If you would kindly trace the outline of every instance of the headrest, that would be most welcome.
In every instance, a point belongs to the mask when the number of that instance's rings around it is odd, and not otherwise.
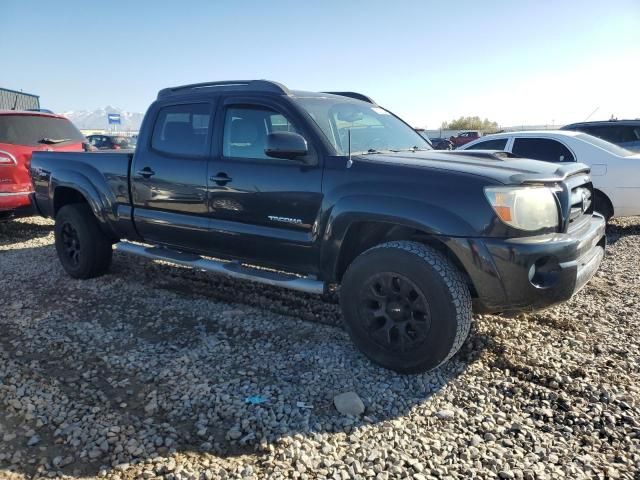
[[[231,143],[238,144],[253,144],[257,140],[259,135],[258,128],[255,122],[245,119],[236,119],[232,121],[230,139]]]
[[[191,123],[183,122],[168,122],[165,124],[164,135],[164,140],[173,142],[182,140],[184,143],[185,137],[190,137],[194,135],[194,132]]]

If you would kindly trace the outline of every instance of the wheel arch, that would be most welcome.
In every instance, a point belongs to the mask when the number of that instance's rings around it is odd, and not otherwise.
[[[392,241],[414,241],[430,247],[444,255],[460,272],[465,279],[472,297],[477,297],[477,290],[463,263],[443,239],[428,230],[419,228],[414,225],[403,224],[396,222],[384,221],[380,219],[370,218],[366,220],[361,220],[350,223],[341,242],[341,247],[335,260],[331,277],[336,283],[340,283],[349,265],[362,253],[375,246]]]
[[[606,207],[609,209],[610,217],[605,219],[608,220],[615,215],[615,210],[613,204],[610,197],[607,193],[600,189],[594,187],[594,202],[599,197],[606,203]]]
[[[101,229],[111,236],[116,236],[113,226],[113,221],[115,221],[115,198],[111,199],[109,193],[103,193],[95,186],[91,180],[80,172],[65,170],[63,171],[58,171],[51,181],[51,206],[53,219],[63,206],[75,203],[86,203],[90,208],[98,222]]]

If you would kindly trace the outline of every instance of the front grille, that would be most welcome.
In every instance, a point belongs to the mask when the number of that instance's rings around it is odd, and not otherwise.
[[[590,189],[585,186],[580,186],[571,190],[570,201],[569,222],[570,224],[579,219],[583,215],[589,213],[592,209],[592,193]]]
[[[565,216],[566,225],[568,230],[575,228],[591,217],[593,210],[593,187],[591,182],[582,183],[580,181],[578,185],[572,184],[575,182],[569,182],[569,193],[567,201],[568,207]]]

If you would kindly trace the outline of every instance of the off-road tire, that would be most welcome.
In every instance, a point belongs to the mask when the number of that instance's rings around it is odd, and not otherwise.
[[[70,204],[61,208],[55,217],[55,245],[58,257],[65,271],[73,278],[86,279],[102,275],[108,270],[112,259],[112,243],[108,236],[101,230],[93,213],[88,204]],[[73,240],[69,240],[76,236],[77,248],[73,248]]]
[[[356,346],[372,361],[386,368],[403,373],[415,373],[434,369],[448,360],[459,350],[469,333],[472,317],[472,303],[468,286],[459,270],[440,252],[421,243],[410,241],[392,241],[374,247],[359,255],[351,264],[344,275],[340,291],[340,300],[345,326]],[[416,314],[422,319],[426,319],[428,315],[422,315],[421,309],[413,310],[415,301],[423,305],[427,301],[429,326],[420,323],[419,331],[410,325],[417,325]],[[384,288],[378,289],[377,279],[388,279],[390,274],[391,281],[380,281],[389,285],[390,294],[382,302],[386,306],[376,305],[378,296],[383,294]],[[393,335],[396,331],[396,341],[406,345],[407,338],[413,343],[410,349],[402,351],[393,346]],[[399,290],[410,291],[405,302]],[[394,298],[393,293],[397,287],[399,296]],[[386,312],[379,318],[374,318],[382,311]],[[388,345],[384,346],[387,337],[391,339]],[[400,319],[392,315],[406,315]],[[380,334],[386,339],[379,341]]]

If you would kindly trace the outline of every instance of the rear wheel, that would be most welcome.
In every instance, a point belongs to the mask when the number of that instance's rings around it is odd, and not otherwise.
[[[112,244],[110,240],[100,229],[97,221],[93,213],[87,204],[73,204],[62,207],[56,216],[55,225],[55,245],[60,262],[67,273],[74,278],[86,279],[101,275],[107,271],[111,263],[112,255]]]
[[[345,273],[340,293],[342,309],[346,327],[354,342],[366,356],[381,366],[404,373],[419,372],[435,368],[453,356],[462,345],[470,329],[472,314],[471,299],[468,288],[460,272],[441,253],[420,243],[407,241],[395,241],[373,247],[356,258]]]

